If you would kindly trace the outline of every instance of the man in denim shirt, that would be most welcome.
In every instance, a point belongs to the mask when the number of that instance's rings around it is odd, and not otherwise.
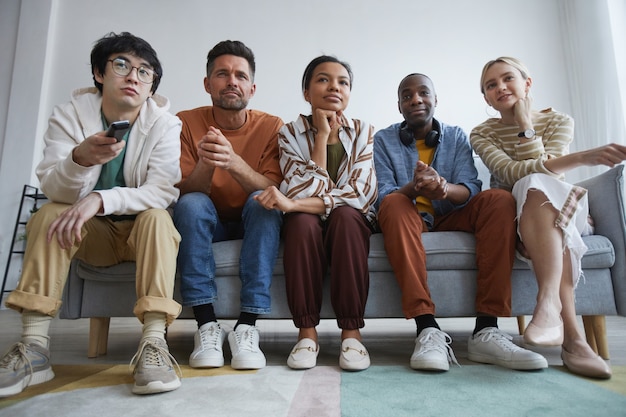
[[[379,195],[377,203],[379,225],[383,233],[386,251],[402,293],[402,306],[406,319],[415,318],[418,335],[410,364],[414,370],[448,371],[450,361],[457,362],[450,346],[451,340],[449,335],[441,331],[435,319],[435,306],[430,296],[427,280],[426,255],[420,234],[430,231],[462,231],[474,233],[476,238],[476,261],[478,268],[476,299],[476,327],[468,342],[468,356],[470,360],[523,370],[547,368],[547,361],[539,354],[519,347],[511,342],[512,338],[498,329],[497,317],[511,315],[511,274],[514,258],[516,240],[515,219],[515,202],[509,193],[494,189],[482,191],[473,159],[472,150],[466,135],[460,127],[446,125],[434,119],[434,111],[438,101],[431,79],[423,74],[409,74],[401,82],[398,89],[398,107],[405,120],[376,133],[374,141],[374,158],[378,179]]]

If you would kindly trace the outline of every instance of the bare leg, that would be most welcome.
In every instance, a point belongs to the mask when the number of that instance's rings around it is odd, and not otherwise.
[[[361,341],[361,337],[360,330],[358,329],[350,329],[352,330],[346,329],[342,329],[341,335],[341,339],[342,341],[347,338],[354,338],[360,341]]]
[[[552,205],[546,202],[547,198],[542,192],[530,190],[519,222],[521,238],[533,263],[533,267],[538,283],[537,305],[533,314],[532,322],[536,325],[543,328],[556,326],[559,322],[559,313],[563,321],[564,329],[564,336],[563,347],[570,353],[583,357],[596,357],[595,353],[588,344],[578,324],[575,310],[574,287],[574,279],[572,270],[569,250],[564,247],[562,230],[555,226],[555,221],[558,213]]]
[[[560,293],[562,304],[562,310],[561,314],[564,325],[564,338],[563,347],[569,352],[577,356],[593,358],[597,355],[588,344],[584,335],[579,326],[577,321],[575,308],[574,285],[572,277],[572,270],[569,250],[566,250],[563,257],[563,274]]]
[[[310,327],[312,328],[300,328],[299,331],[298,341],[303,340],[301,339],[307,338],[313,340],[317,343],[318,337],[317,332],[315,327]]]
[[[563,240],[562,231],[553,225],[558,214],[552,205],[546,203],[547,199],[542,192],[530,190],[528,194],[519,222],[519,229],[522,241],[533,263],[533,268],[537,279],[538,287],[537,303],[533,315],[532,322],[539,327],[545,328],[557,326],[560,322],[559,316],[561,312],[560,290],[563,273]]]

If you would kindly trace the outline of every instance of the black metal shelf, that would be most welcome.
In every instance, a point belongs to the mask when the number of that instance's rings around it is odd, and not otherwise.
[[[24,185],[21,198],[16,221],[12,238],[4,275],[0,292],[0,298],[3,297],[6,292],[10,292],[12,290],[6,290],[6,285],[12,259],[14,255],[19,254],[23,255],[25,250],[16,250],[15,247],[19,229],[27,224],[27,221],[22,220],[24,206],[28,201],[32,201],[32,207],[30,211],[32,213],[39,209],[39,201],[48,199],[43,193],[40,193],[38,188],[28,185]]]

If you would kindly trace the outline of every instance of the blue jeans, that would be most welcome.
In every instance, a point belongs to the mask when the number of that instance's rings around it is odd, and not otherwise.
[[[282,223],[282,213],[277,210],[267,210],[251,198],[260,191],[250,195],[244,205],[241,222],[227,223],[220,221],[217,211],[210,197],[202,193],[189,193],[182,196],[178,201],[174,209],[174,223],[182,237],[177,260],[181,279],[180,288],[184,306],[194,306],[214,303],[217,299],[217,291],[215,283],[215,263],[212,243],[226,240],[243,239],[239,264],[239,273],[242,285],[240,297],[241,311],[256,314],[268,314],[271,310],[270,287],[280,241],[280,231]]]

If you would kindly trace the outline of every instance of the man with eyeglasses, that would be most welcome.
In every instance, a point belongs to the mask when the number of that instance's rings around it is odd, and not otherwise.
[[[215,284],[215,262],[212,243],[226,240],[243,239],[240,256],[239,273],[241,281],[240,302],[240,314],[233,330],[227,335],[231,352],[231,367],[235,369],[260,369],[266,365],[266,359],[259,347],[259,334],[256,322],[258,315],[271,312],[270,286],[279,246],[282,213],[277,210],[267,210],[255,200],[256,196],[270,185],[278,186],[282,180],[278,157],[278,132],[283,124],[282,119],[260,111],[246,108],[255,91],[255,60],[252,51],[240,41],[227,40],[217,44],[208,52],[204,88],[210,95],[213,104],[177,113],[183,123],[181,138],[181,162],[182,180],[179,185],[181,196],[174,209],[174,222],[182,237],[178,260],[183,305],[192,307],[198,326],[194,339],[194,349],[189,360],[190,366],[196,368],[220,367],[224,365],[222,346],[228,332],[218,322],[213,305],[218,296]]]
[[[144,326],[138,351],[132,359],[135,394],[150,394],[174,390],[181,385],[178,364],[170,354],[164,337],[166,327],[180,314],[181,306],[173,300],[176,259],[180,237],[167,210],[176,200],[179,193],[175,185],[181,178],[179,163],[181,121],[169,112],[169,100],[155,93],[162,76],[162,67],[153,48],[142,39],[124,31],[119,34],[110,33],[97,41],[91,52],[92,73],[95,87],[75,90],[70,102],[54,108],[44,140],[44,156],[36,170],[43,192],[51,202],[44,205],[32,216],[27,225],[27,241],[22,274],[16,289],[9,296],[5,305],[22,313],[22,338],[0,359],[0,397],[18,394],[28,386],[45,382],[55,377],[50,364],[49,327],[61,304],[61,297],[72,259],[76,258],[97,266],[107,266],[126,261],[137,261],[136,283],[137,301],[133,311]],[[128,119],[131,129],[118,140],[105,134],[111,123]]]

